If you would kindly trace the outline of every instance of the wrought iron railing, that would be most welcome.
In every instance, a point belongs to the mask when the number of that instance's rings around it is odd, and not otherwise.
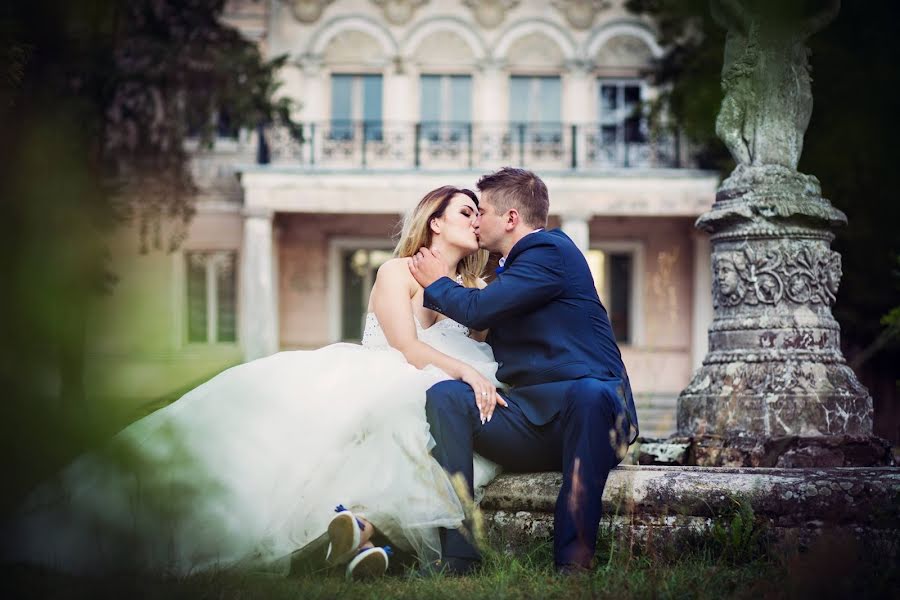
[[[261,128],[258,133],[257,163],[302,165],[312,168],[405,169],[480,169],[504,165],[563,170],[585,170],[609,168],[677,168],[682,166],[679,136],[675,132],[648,134],[627,130],[623,124],[504,123],[438,122],[395,123],[384,121],[333,121],[303,124],[290,128],[281,126]]]

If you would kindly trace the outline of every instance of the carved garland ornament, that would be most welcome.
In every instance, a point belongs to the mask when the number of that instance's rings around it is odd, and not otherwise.
[[[335,0],[281,0],[289,6],[295,18],[302,23],[313,23],[319,19],[325,7],[332,3]]]
[[[714,306],[736,306],[742,303],[749,305],[766,304],[775,305],[785,297],[796,303],[833,304],[838,290],[841,274],[841,259],[839,253],[829,250],[804,246],[792,251],[786,248],[773,248],[757,253],[748,246],[741,251],[716,252],[714,262]]]
[[[408,23],[418,8],[427,3],[427,0],[370,0],[382,9],[385,19],[393,25],[403,25]]]
[[[487,29],[493,29],[503,22],[507,13],[519,4],[521,0],[463,0],[463,4],[471,9],[477,22],[483,27]]]
[[[611,6],[610,0],[554,0],[553,5],[564,14],[565,18],[571,26],[577,29],[586,29],[592,26],[597,14],[603,10]]]

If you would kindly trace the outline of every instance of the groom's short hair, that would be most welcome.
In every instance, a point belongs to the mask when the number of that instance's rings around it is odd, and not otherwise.
[[[490,201],[500,214],[514,207],[519,213],[524,223],[534,228],[546,228],[549,209],[549,197],[547,188],[543,181],[534,173],[524,169],[509,167],[505,167],[495,172],[482,176],[477,183],[477,187],[482,193],[491,192]]]

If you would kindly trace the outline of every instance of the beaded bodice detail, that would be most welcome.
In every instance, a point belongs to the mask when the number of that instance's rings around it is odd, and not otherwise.
[[[468,336],[470,330],[463,325],[448,318],[441,319],[428,328],[423,328],[416,317],[414,317],[417,335],[420,340],[428,343],[435,336],[460,335]],[[363,346],[370,349],[386,349],[390,347],[382,328],[374,312],[367,313],[362,341]]]

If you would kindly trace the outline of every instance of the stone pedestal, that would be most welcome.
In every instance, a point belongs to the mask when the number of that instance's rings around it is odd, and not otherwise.
[[[703,442],[704,435],[719,440],[747,439],[749,448],[777,438],[810,439],[810,446],[836,447],[822,436],[872,436],[872,399],[846,363],[839,347],[840,327],[831,314],[841,274],[840,255],[830,249],[831,227],[847,222],[843,214],[822,197],[817,179],[777,165],[741,166],[722,184],[712,209],[697,220],[697,227],[711,233],[714,319],[709,329],[709,351],[687,388],[679,396],[677,413],[678,435],[693,437],[696,447],[723,445],[738,453],[741,442]],[[720,464],[701,453],[694,456],[698,464]],[[828,465],[834,463],[831,450],[819,453]],[[753,460],[734,459],[737,464],[750,466]]]
[[[872,431],[872,401],[843,358],[839,345],[840,328],[831,313],[841,274],[840,256],[829,248],[833,236],[828,227],[846,222],[843,214],[822,197],[816,179],[776,166],[739,168],[721,187],[712,210],[700,217],[697,226],[711,233],[714,319],[709,331],[709,352],[688,387],[681,394],[678,405],[678,430],[680,435],[713,434],[771,437],[775,436],[870,435]]]
[[[831,227],[847,222],[843,214],[822,197],[817,179],[777,165],[755,167],[742,165],[722,184],[712,209],[697,220],[697,227],[709,232],[712,245],[714,318],[709,330],[709,353],[678,400],[678,435],[692,438],[694,464],[760,466],[756,450],[766,447],[766,466],[839,466],[884,464],[888,453],[882,442],[872,437],[872,399],[846,363],[840,349],[840,327],[831,312],[841,275],[841,256],[830,249]],[[779,458],[797,444],[807,449],[802,459]],[[870,452],[850,449],[853,445],[874,449]],[[784,444],[772,444],[773,440],[794,440]]]

